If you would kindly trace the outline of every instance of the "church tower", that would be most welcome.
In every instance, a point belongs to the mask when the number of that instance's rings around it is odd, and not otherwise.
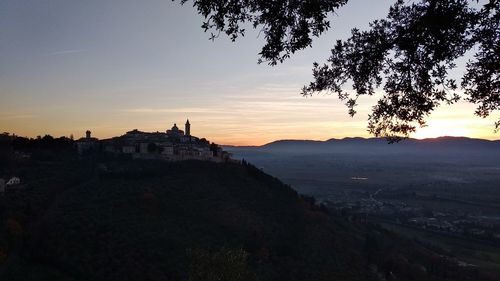
[[[185,134],[186,136],[190,136],[191,135],[190,132],[190,124],[188,118],[185,125]]]

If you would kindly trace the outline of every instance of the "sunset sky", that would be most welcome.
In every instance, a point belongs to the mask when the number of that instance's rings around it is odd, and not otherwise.
[[[384,17],[391,1],[353,0],[332,19],[332,30],[314,42],[312,48],[299,52],[283,64],[273,67],[257,64],[258,54],[263,41],[254,30],[249,30],[246,36],[234,43],[222,36],[214,42],[208,40],[209,36],[201,28],[202,19],[191,6],[189,2],[184,6],[169,0],[85,0],[1,0],[0,5],[0,130],[27,136],[50,134],[81,137],[88,128],[99,138],[115,136],[135,128],[145,131],[164,131],[176,123],[182,126],[188,117],[192,125],[192,134],[221,144],[258,145],[278,139],[310,139],[321,140],[351,136],[369,137],[366,131],[367,116],[377,97],[360,99],[358,113],[353,119],[347,115],[347,110],[335,96],[320,95],[304,98],[299,94],[300,88],[311,80],[312,62],[325,60],[335,39],[347,38],[351,27],[365,28],[370,20]],[[500,117],[497,113],[486,119],[474,117],[474,105],[460,103],[453,106],[443,106],[429,118],[429,126],[416,133],[414,137],[421,138],[445,135],[500,139],[500,135],[493,133],[493,123]],[[458,69],[455,74],[460,75],[464,69]]]

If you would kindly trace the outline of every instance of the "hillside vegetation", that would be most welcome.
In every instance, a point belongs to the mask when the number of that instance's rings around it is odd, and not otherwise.
[[[6,166],[4,173],[15,169],[27,185],[27,189],[0,197],[0,215],[3,223],[0,232],[0,280],[475,280],[488,277],[474,268],[459,266],[453,258],[446,257],[438,250],[428,248],[377,227],[336,217],[315,204],[313,199],[299,196],[293,189],[249,164],[220,164],[196,161],[176,162],[135,161],[124,159],[73,159],[68,160],[42,161],[29,160]]]

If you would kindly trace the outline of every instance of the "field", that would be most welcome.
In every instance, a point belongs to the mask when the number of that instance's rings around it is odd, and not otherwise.
[[[379,223],[385,228],[418,240],[422,243],[433,245],[447,251],[450,255],[467,264],[472,265],[477,265],[481,267],[495,272],[500,273],[500,247],[473,241],[470,240],[434,232],[420,230],[416,228],[384,222]]]

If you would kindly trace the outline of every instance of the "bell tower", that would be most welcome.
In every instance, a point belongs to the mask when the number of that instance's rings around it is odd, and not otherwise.
[[[190,136],[191,135],[190,132],[190,124],[188,118],[185,125],[185,134],[186,136]]]

